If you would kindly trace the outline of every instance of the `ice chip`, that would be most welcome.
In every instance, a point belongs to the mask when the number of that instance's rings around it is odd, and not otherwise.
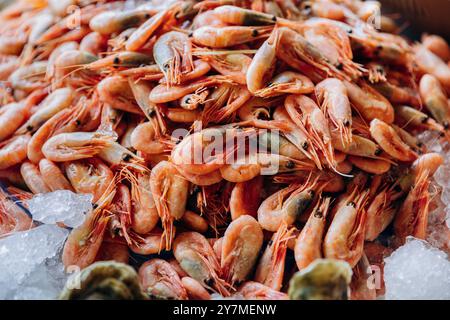
[[[435,152],[440,153],[443,151],[440,134],[438,132],[430,131],[425,131],[418,136],[419,141],[421,141],[426,147],[429,152]]]
[[[407,243],[395,251],[388,257],[385,260],[384,276],[386,288],[386,299],[404,300],[409,299],[450,299],[450,261],[445,253],[437,249],[432,247],[424,241],[409,237]]]
[[[29,209],[32,215],[34,220],[49,224],[54,224],[57,222],[63,222],[66,226],[74,228],[82,224],[86,214],[92,210],[92,195],[88,194],[78,194],[68,190],[59,190],[57,191],[35,195],[32,199],[28,200]]]
[[[64,273],[64,267],[61,261],[61,250],[68,235],[69,231],[54,225],[41,225],[30,230],[15,233],[7,237],[0,239],[0,299],[54,299],[63,287],[65,282],[66,277]]]

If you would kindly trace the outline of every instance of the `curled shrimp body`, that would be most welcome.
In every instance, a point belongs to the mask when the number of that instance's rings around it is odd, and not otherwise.
[[[235,163],[222,166],[219,169],[223,178],[228,181],[238,183],[248,181],[259,175],[289,172],[300,170],[313,171],[315,170],[315,165],[311,162],[297,160],[276,154],[256,153],[239,159]]]
[[[446,94],[438,79],[432,75],[426,74],[421,78],[419,87],[421,96],[423,101],[425,105],[432,115],[435,120],[441,124],[447,129],[450,125],[450,107],[448,103],[448,99]]]
[[[172,234],[173,224],[174,220],[178,220],[184,215],[188,194],[189,182],[180,175],[175,167],[172,163],[165,161],[161,161],[152,170],[150,178],[150,188],[155,201],[157,211],[160,217],[165,233]],[[167,250],[171,248],[172,238],[167,236],[166,247]]]
[[[152,36],[161,26],[165,22],[170,22],[171,18],[175,15],[175,10],[180,4],[176,3],[168,8],[157,13],[151,17],[142,24],[131,34],[126,42],[126,49],[132,51],[137,51],[144,46],[147,42]]]
[[[281,106],[276,109],[273,115],[273,118],[278,121],[283,122],[287,128],[284,132],[285,137],[303,153],[306,157],[314,162],[318,169],[322,170],[322,164],[316,150],[315,146],[311,143],[312,139],[307,129],[302,121],[299,121],[298,116],[293,118],[297,121],[293,121],[288,111],[292,105],[293,108],[296,104],[291,104],[292,99],[287,98],[285,101],[285,107]]]
[[[285,262],[288,245],[289,240],[294,239],[296,235],[293,235],[295,228],[289,228],[282,224],[277,232],[273,234],[271,239],[259,261],[255,274],[254,280],[259,282],[275,290],[281,290],[285,268]]]
[[[150,12],[146,10],[133,10],[124,12],[120,11],[109,11],[103,12],[93,17],[89,23],[90,28],[95,31],[103,35],[107,35],[115,33],[119,33],[124,30],[129,28],[136,27],[150,18]]]
[[[51,191],[62,190],[68,190],[73,191],[72,185],[70,183],[64,175],[60,168],[56,164],[49,160],[45,159],[41,159],[39,163],[39,170],[45,183]]]
[[[158,299],[169,299],[186,300],[188,296],[179,276],[170,263],[161,259],[153,259],[144,263],[139,269],[139,274],[140,282],[144,290],[150,297]]]
[[[23,134],[27,132],[33,132],[37,130],[43,123],[63,109],[67,108],[71,105],[73,98],[73,91],[68,88],[62,88],[54,91],[50,94],[37,106],[37,111],[15,132],[18,134]]]
[[[187,292],[189,299],[194,300],[210,300],[211,296],[209,292],[196,280],[190,277],[186,276],[181,279],[182,283]]]
[[[175,31],[171,31],[159,37],[155,44],[153,49],[155,62],[157,63],[164,75],[168,85],[177,84],[181,83],[181,76],[183,73],[187,73],[193,70],[192,45],[188,36],[184,33]]]
[[[87,193],[93,195],[93,203],[97,202],[112,183],[114,179],[114,174],[112,171],[104,162],[97,158],[90,158],[92,159],[87,159],[69,162],[64,164],[65,173],[73,188],[77,193]]]
[[[279,191],[273,194],[263,201],[258,209],[258,221],[264,229],[272,232],[276,232],[284,222],[287,226],[292,225],[297,219],[309,206],[312,203],[315,192],[313,189],[315,185],[306,183],[303,187],[294,184]]]
[[[98,56],[107,49],[107,37],[104,36],[97,32],[92,32],[88,34],[81,40],[79,47],[81,51],[89,52],[93,55]]]
[[[362,136],[354,134],[352,135],[352,139],[349,144],[344,145],[340,137],[332,133],[332,137],[333,145],[335,149],[348,155],[378,159],[381,152],[382,154],[382,149],[374,142]]]
[[[14,102],[3,106],[0,110],[0,121],[1,125],[0,130],[0,141],[4,140],[13,134],[23,123],[26,119],[28,111],[26,107],[24,102],[16,103]]]
[[[387,186],[382,188],[377,195],[373,197],[368,204],[367,209],[367,215],[365,231],[365,239],[368,241],[374,241],[388,226],[394,218],[397,209],[393,202],[401,196],[401,192],[395,192],[395,186]]]
[[[202,118],[203,126],[211,122],[219,123],[229,118],[251,98],[251,95],[245,86],[233,86],[227,83],[223,83],[214,90],[209,97],[208,101],[205,103],[202,114]]]
[[[421,39],[422,45],[428,49],[430,51],[439,57],[445,62],[448,62],[450,59],[450,48],[448,44],[445,40],[445,39],[437,35],[434,35],[424,34]]]
[[[364,82],[358,85],[348,81],[343,82],[347,88],[348,96],[353,105],[364,118],[369,121],[376,118],[389,124],[394,121],[394,109],[390,102],[382,95],[377,91]]]
[[[437,78],[444,88],[448,91],[450,90],[450,66],[446,63],[440,58],[426,48],[425,46],[419,45],[414,48],[415,57],[415,61],[419,67],[422,72],[426,74],[430,74]]]
[[[233,81],[240,84],[244,85],[247,83],[246,76],[247,72],[252,61],[250,57],[244,54],[240,53],[224,53],[219,55],[205,49],[203,49],[197,53],[200,54],[199,58],[207,62],[210,66],[221,74],[228,77]]]
[[[274,67],[276,60],[276,52],[279,39],[277,33],[272,33],[268,39],[261,45],[256,53],[253,58],[248,68],[246,79],[247,86],[249,91],[254,94],[265,87],[267,82],[270,80],[274,71]]]
[[[323,81],[316,86],[316,94],[320,102],[325,114],[327,114],[333,124],[339,132],[341,139],[343,145],[349,144],[352,138],[352,134],[351,130],[352,124],[352,113],[349,99],[347,95],[347,90],[342,81],[335,79],[328,79]]]
[[[323,237],[325,232],[326,220],[330,205],[331,198],[324,198],[319,201],[310,215],[307,222],[296,239],[294,251],[296,264],[300,270],[304,269],[312,262],[323,257],[322,250]]]
[[[27,187],[35,194],[46,193],[51,191],[44,181],[38,167],[30,162],[26,161],[22,163],[20,168],[20,172]]]
[[[279,33],[279,41],[277,45],[277,57],[293,68],[302,72],[309,76],[308,72],[305,71],[305,64],[314,76],[310,79],[322,79],[327,77],[335,77],[345,79],[350,78],[344,72],[338,69],[339,65],[336,66],[332,64],[316,46],[311,43],[299,33],[287,27],[281,27],[274,30],[275,33]]]
[[[332,144],[332,140],[328,122],[325,115],[312,99],[302,95],[297,96],[292,95],[285,99],[285,107],[291,118],[295,123],[303,126],[307,132],[314,147],[320,151],[324,156],[329,167],[335,170],[337,164],[334,156],[334,152]]]
[[[214,9],[213,11],[217,18],[223,22],[229,24],[244,26],[274,25],[277,19],[276,16],[253,10],[242,8],[237,6],[227,5],[223,5]]]
[[[213,249],[207,239],[201,234],[194,232],[186,232],[178,235],[174,241],[173,250],[174,255],[183,270],[191,277],[199,282],[203,286],[208,289],[219,293],[224,296],[230,296],[229,284],[228,286],[225,281],[220,278],[221,269],[220,264],[215,254]]]
[[[258,282],[252,281],[248,281],[241,285],[236,294],[238,297],[241,296],[246,299],[263,300],[288,300],[288,295],[279,291],[273,289],[265,285]]]
[[[413,185],[398,211],[394,221],[394,232],[398,239],[403,243],[407,236],[413,236],[420,239],[425,239],[428,222],[429,206],[431,200],[428,189],[430,184],[429,175],[430,173],[428,169],[422,167],[418,171],[415,176]]]
[[[1,142],[0,145],[0,169],[6,169],[11,167],[24,161],[27,157],[27,145],[30,140],[30,135],[20,135]]]
[[[134,95],[132,90],[127,79],[120,76],[109,76],[111,77],[104,78],[101,82],[97,84],[97,92],[99,96],[100,101],[107,104],[116,109],[141,115],[142,113],[141,109],[134,102]]]
[[[268,87],[259,90],[254,93],[257,97],[258,96],[265,98],[280,95],[285,93],[296,94],[308,94],[314,92],[314,85],[312,81],[307,77],[299,73],[294,72],[290,71],[286,71],[279,74],[270,80]]]
[[[420,129],[431,130],[435,131],[440,132],[444,135],[445,131],[444,127],[435,120],[428,115],[414,108],[407,106],[401,105],[395,107],[395,116],[396,122],[400,125],[405,128],[411,127]]]
[[[14,88],[17,89],[23,90],[27,92],[31,92],[37,89],[39,89],[45,86],[45,82],[44,79],[46,71],[47,65],[47,61],[36,61],[29,65],[21,67],[15,71],[9,76],[9,80]]]
[[[131,187],[130,191],[131,197],[131,228],[139,234],[147,234],[154,229],[159,220],[159,217],[153,194],[151,193],[150,178],[150,174],[146,173],[138,174],[128,174],[128,178],[130,181]]]
[[[392,166],[390,162],[380,159],[374,159],[366,157],[355,156],[349,155],[348,157],[348,161],[353,165],[358,168],[368,173],[375,174],[380,175],[378,174],[383,174],[387,172],[391,169]]]
[[[154,121],[150,121],[139,124],[131,133],[130,142],[132,147],[147,154],[158,154],[166,152],[171,150],[171,142],[159,132],[157,126]]]
[[[364,207],[367,196],[367,192],[357,194],[357,188],[349,196],[345,198],[345,202],[339,207],[324,238],[323,246],[324,256],[327,258],[343,260],[347,262],[353,267],[358,263],[363,253],[363,249],[365,234],[365,229],[366,213]]]
[[[185,95],[193,93],[199,90],[225,82],[229,82],[229,80],[223,76],[209,76],[200,78],[188,84],[184,85],[174,85],[168,88],[166,84],[160,84],[153,88],[149,95],[150,102],[155,103],[165,103],[177,100],[185,96]]]
[[[85,268],[94,262],[96,258],[103,241],[106,229],[110,218],[104,211],[104,206],[111,201],[114,196],[114,192],[103,196],[98,207],[87,214],[83,224],[71,231],[64,246],[62,256],[62,261],[66,267],[73,265],[75,265],[81,268]]]
[[[198,44],[201,45],[214,48],[221,48],[233,46],[253,41],[269,35],[273,27],[258,27],[236,26],[226,26],[222,27],[204,26],[195,30],[193,34],[193,41]]]
[[[261,227],[254,217],[247,215],[243,215],[230,223],[225,232],[221,248],[221,266],[224,279],[231,285],[244,281],[252,270],[254,266],[263,242],[263,233]]]
[[[70,161],[92,157],[111,144],[111,138],[100,133],[78,132],[71,133],[62,133],[54,136],[45,142],[42,148],[42,152],[47,159],[58,162]]]
[[[428,171],[429,176],[433,176],[439,167],[444,163],[444,159],[440,154],[436,153],[428,153],[420,156],[412,165],[412,169],[413,173],[417,176],[420,172],[422,172],[426,170]]]
[[[394,158],[403,161],[414,161],[418,155],[404,142],[402,140],[393,128],[384,122],[378,119],[373,119],[370,124],[370,132],[372,137],[379,145],[384,151]]]
[[[250,180],[245,182],[237,183],[233,188],[230,198],[229,206],[232,219],[235,220],[243,215],[249,215],[255,217],[257,216],[257,211],[260,204],[261,198],[261,193],[263,186],[263,180],[262,176],[258,176]]]
[[[200,215],[189,210],[186,210],[181,219],[184,225],[185,226],[189,229],[196,232],[203,233],[207,232],[207,231],[209,227],[208,222]]]
[[[2,193],[0,195],[0,238],[12,234],[16,232],[23,231],[31,229],[34,225],[32,219],[25,213],[23,209],[18,206],[14,201],[8,199],[8,197]]]

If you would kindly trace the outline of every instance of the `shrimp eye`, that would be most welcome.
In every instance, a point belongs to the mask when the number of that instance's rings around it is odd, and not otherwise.
[[[169,63],[165,63],[163,66],[164,70],[166,70],[170,68],[170,67]]]
[[[132,155],[127,154],[123,157],[123,161],[126,161],[130,160],[131,156]]]
[[[254,37],[258,36],[259,33],[258,30],[254,29],[252,31],[252,36]]]
[[[352,34],[353,32],[353,30],[352,29],[348,29],[347,32],[347,33]]]
[[[309,145],[308,146],[308,142],[305,141],[302,145],[302,148],[305,150],[307,150]]]
[[[208,279],[204,280],[204,283],[208,286],[212,286],[214,282],[213,283],[213,279]]]
[[[119,57],[116,56],[113,60],[113,64],[119,64],[120,62],[120,61]]]
[[[98,208],[98,204],[97,203],[93,203],[92,205],[93,209],[97,209]]]
[[[356,208],[356,204],[352,201],[353,202],[349,202],[348,205],[349,206]]]
[[[75,122],[76,127],[77,126],[80,126],[81,125],[81,121],[77,119]]]
[[[125,34],[124,39],[126,42],[129,38],[129,36],[127,35],[126,36]]]
[[[268,242],[268,246],[272,246],[273,244],[273,240],[269,240]]]
[[[418,142],[417,145],[417,147],[421,148],[422,146],[423,148],[423,143],[422,142]]]
[[[29,125],[26,127],[27,131],[32,131],[33,130],[33,126],[31,125]]]
[[[144,16],[145,19],[149,19],[151,17],[149,13],[146,13]]]
[[[428,121],[429,117],[427,115],[425,118],[424,116],[421,120],[421,123],[424,123]]]
[[[382,149],[378,148],[377,149],[375,152],[376,157],[377,156],[381,154],[382,153]]]
[[[308,192],[311,197],[313,197],[315,193],[314,190],[309,190],[309,192]]]
[[[350,125],[350,121],[349,120],[345,120],[343,124],[344,124],[345,127],[349,127]]]
[[[323,213],[319,210],[317,210],[316,212],[315,210],[314,217],[318,218],[322,218],[323,217]]]
[[[188,37],[192,37],[193,36],[193,32],[189,32],[188,35]]]
[[[148,115],[151,117],[155,114],[155,110],[153,109],[149,111],[148,110]]]
[[[272,19],[272,21],[275,21],[273,22],[277,21],[277,17],[275,16],[273,16]]]
[[[336,66],[336,67],[338,70],[342,70],[344,66],[343,65],[342,63],[338,63]]]
[[[449,123],[447,122],[446,121],[443,125],[445,130],[449,129],[450,127]]]
[[[293,161],[289,160],[286,164],[286,168],[289,169],[293,169],[295,167],[295,163]]]

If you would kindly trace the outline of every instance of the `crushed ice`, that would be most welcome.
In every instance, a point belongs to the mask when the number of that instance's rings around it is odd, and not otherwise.
[[[86,214],[92,210],[92,195],[88,194],[78,194],[68,190],[59,190],[57,191],[36,195],[28,201],[29,210],[33,216],[33,220],[48,224],[54,224],[58,222],[62,222],[67,226],[73,228],[77,227],[83,223]]]
[[[61,251],[69,231],[54,225],[41,225],[30,230],[15,233],[7,237],[0,239],[0,299],[53,299],[57,297],[66,280],[64,272],[64,267],[61,261]]]
[[[385,259],[384,277],[386,288],[386,299],[404,300],[417,299],[440,299],[445,300],[450,299],[450,262],[448,259],[447,254],[431,246],[424,241],[413,238],[409,238],[406,244],[398,249]]]

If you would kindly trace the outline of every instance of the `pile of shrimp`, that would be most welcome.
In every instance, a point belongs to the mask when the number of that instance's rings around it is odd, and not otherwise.
[[[292,275],[321,257],[346,261],[353,270],[350,299],[374,299],[384,293],[384,285],[374,288],[366,285],[371,264],[383,268],[383,257],[402,245],[408,236],[426,240],[428,217],[436,191],[430,187],[430,179],[443,162],[441,155],[429,152],[416,136],[423,131],[436,131],[442,143],[450,140],[450,48],[440,36],[424,35],[421,42],[413,42],[399,35],[401,30],[390,16],[381,16],[376,27],[371,21],[380,8],[378,1],[342,0],[256,0],[157,1],[58,0],[20,0],[0,12],[0,176],[5,188],[0,194],[0,236],[4,237],[35,226],[26,211],[27,201],[35,194],[64,190],[93,195],[93,210],[87,214],[84,223],[70,232],[62,254],[64,265],[84,268],[100,260],[113,260],[133,265],[138,270],[142,288],[149,297],[164,299],[209,299],[215,295],[253,299],[288,299],[287,290]],[[210,136],[222,138],[223,145],[195,163],[192,151],[195,146],[202,151],[218,147]],[[249,148],[247,142],[256,137],[265,148]],[[268,175],[264,169],[275,163],[278,169]],[[227,143],[239,139],[245,143],[230,148]]]

